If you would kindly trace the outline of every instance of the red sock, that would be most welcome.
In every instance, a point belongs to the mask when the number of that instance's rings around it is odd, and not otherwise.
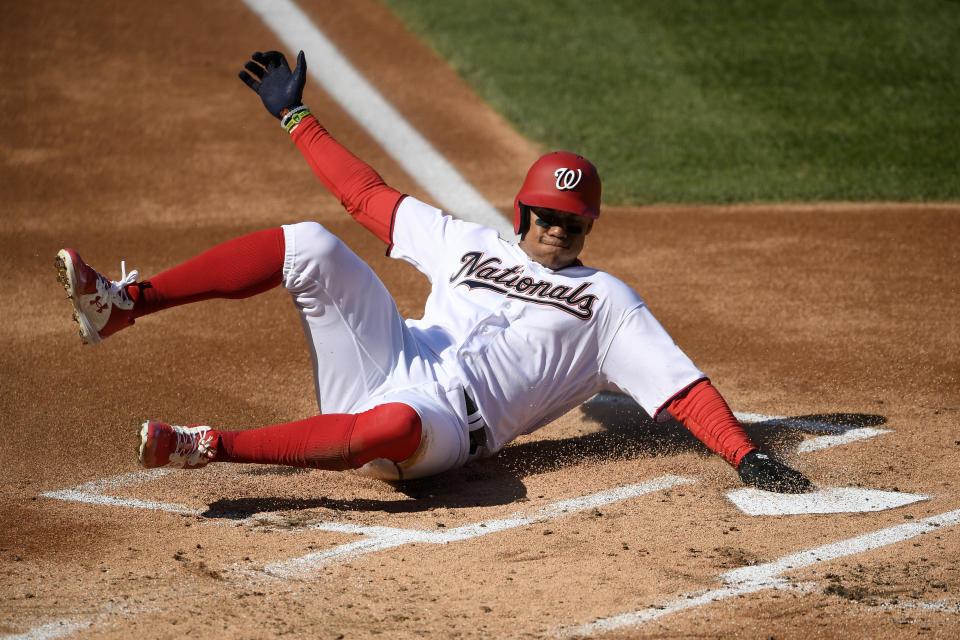
[[[753,443],[731,411],[722,396],[708,380],[703,380],[695,385],[683,396],[672,401],[668,408],[671,414],[712,450],[719,454],[736,467],[744,455],[757,448]]]
[[[128,287],[128,292],[135,301],[132,317],[135,318],[178,305],[214,298],[245,298],[273,288],[281,283],[285,249],[283,230],[279,227],[249,234],[221,244],[178,266],[163,272],[152,278]]]
[[[405,403],[389,403],[359,414],[322,414],[307,419],[274,426],[242,431],[218,431],[220,439],[215,460],[221,462],[258,463],[337,470],[361,467],[369,461],[379,458],[400,462],[413,455],[420,443],[421,423],[418,414]]]

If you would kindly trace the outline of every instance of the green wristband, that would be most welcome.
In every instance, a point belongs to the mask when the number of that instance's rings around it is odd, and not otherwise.
[[[291,132],[293,128],[301,122],[303,118],[310,114],[309,107],[302,106],[285,115],[281,122],[282,126],[287,133]]]

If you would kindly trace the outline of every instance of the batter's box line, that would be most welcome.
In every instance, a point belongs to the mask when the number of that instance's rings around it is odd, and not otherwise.
[[[174,469],[154,469],[150,470],[142,470],[89,482],[71,488],[41,493],[41,497],[99,505],[145,509],[192,515],[200,515],[202,511],[182,504],[158,502],[117,495],[107,495],[105,491],[131,486],[154,480],[178,471]]]
[[[551,504],[531,513],[522,511],[506,518],[483,521],[441,531],[375,526],[364,526],[340,522],[321,522],[298,528],[264,526],[263,519],[251,518],[232,522],[285,533],[299,533],[310,530],[317,530],[362,535],[361,539],[323,551],[290,560],[274,563],[255,573],[276,577],[288,577],[300,572],[357,557],[361,555],[416,542],[435,544],[447,544],[539,522],[549,521],[565,515],[595,508],[653,492],[696,482],[695,479],[671,475],[665,475],[646,482],[616,488]],[[131,485],[169,475],[176,470],[157,469],[130,473],[115,477],[86,483],[73,488],[44,493],[43,497],[108,506],[117,506],[156,510],[189,515],[202,515],[203,511],[178,504],[164,503],[120,496],[102,495],[103,491]]]
[[[805,440],[798,445],[796,452],[802,454],[825,449],[871,438],[886,433],[891,433],[893,430],[868,427],[855,427],[837,424],[827,421],[821,421],[798,418],[771,416],[762,414],[742,412],[734,412],[734,416],[742,422],[755,423],[762,426],[788,428],[809,432],[819,432],[829,434]]]
[[[267,577],[285,579],[305,577],[320,568],[336,563],[345,562],[363,555],[413,543],[446,544],[462,541],[537,523],[549,521],[571,514],[585,511],[658,491],[694,483],[695,479],[671,475],[664,475],[642,483],[620,487],[554,503],[532,512],[521,511],[505,518],[488,520],[439,531],[374,526],[370,527],[343,523],[317,523],[308,529],[363,534],[362,539],[303,556],[266,565],[261,570],[235,569],[234,574],[239,578]]]
[[[901,524],[807,550],[797,552],[760,565],[743,567],[720,574],[718,578],[725,583],[722,587],[686,594],[647,609],[634,611],[595,620],[588,623],[559,630],[556,635],[561,638],[580,638],[596,636],[619,629],[637,627],[658,618],[723,600],[769,589],[788,589],[797,588],[781,574],[880,548],[940,529],[960,524],[960,509],[912,522]]]
[[[809,432],[827,434],[805,440],[798,445],[796,453],[803,454],[864,440],[888,433],[892,433],[892,430],[869,427],[859,427],[838,424],[827,420],[816,420],[793,417],[777,416],[748,412],[734,412],[734,416],[742,422],[751,423],[766,427],[786,428]],[[601,392],[588,399],[585,404],[601,404],[630,406],[637,407],[636,401],[623,393]]]

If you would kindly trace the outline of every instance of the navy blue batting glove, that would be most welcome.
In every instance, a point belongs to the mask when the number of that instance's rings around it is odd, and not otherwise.
[[[742,481],[763,490],[782,493],[805,493],[811,491],[813,487],[809,480],[800,473],[758,451],[754,450],[743,457],[738,465],[737,470]]]
[[[279,120],[286,111],[302,104],[302,94],[306,79],[306,63],[303,51],[299,52],[296,66],[292,73],[283,54],[277,51],[269,51],[265,53],[256,52],[252,54],[252,60],[244,64],[245,71],[239,71],[239,77],[247,86],[258,94],[268,112]]]

